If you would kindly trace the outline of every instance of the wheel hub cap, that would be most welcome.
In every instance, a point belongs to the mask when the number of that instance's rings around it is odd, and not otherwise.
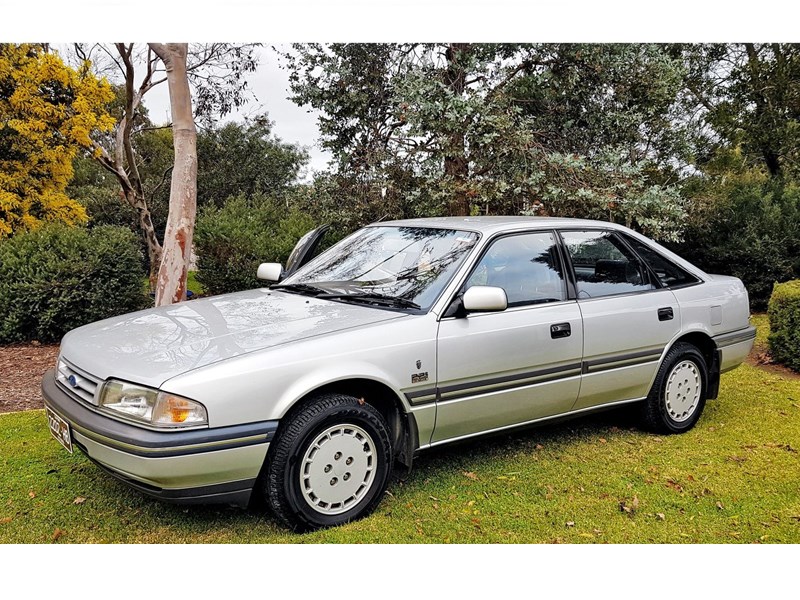
[[[305,501],[316,511],[323,514],[332,515],[340,514],[354,507],[364,498],[371,487],[375,476],[375,445],[369,434],[358,426],[345,424],[333,426],[321,432],[314,438],[302,459],[300,471],[300,486]]]
[[[683,422],[689,419],[695,412],[699,402],[702,384],[699,370],[693,362],[687,360],[679,363],[670,372],[665,389],[665,399],[667,412],[674,421]]]

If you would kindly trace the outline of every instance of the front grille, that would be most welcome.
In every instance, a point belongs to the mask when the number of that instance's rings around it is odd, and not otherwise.
[[[76,367],[59,356],[56,377],[56,381],[65,392],[72,397],[94,405],[98,404],[97,394],[101,381],[95,377]]]

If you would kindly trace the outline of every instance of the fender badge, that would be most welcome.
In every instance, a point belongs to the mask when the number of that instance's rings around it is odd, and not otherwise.
[[[424,372],[420,373],[412,374],[411,379],[412,384],[417,383],[424,382],[428,380],[428,372]]]
[[[417,359],[416,364],[417,369],[420,369],[422,365],[422,361]]]

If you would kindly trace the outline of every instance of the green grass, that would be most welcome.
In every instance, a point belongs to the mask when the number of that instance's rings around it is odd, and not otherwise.
[[[187,277],[187,289],[197,295],[200,295],[204,293],[204,289],[201,283],[198,282],[196,278],[196,271],[189,271]],[[149,285],[149,279],[144,277],[143,281],[143,285],[148,294],[150,290]]]
[[[187,279],[187,289],[191,291],[197,295],[204,293],[204,289],[202,285],[196,280],[196,271],[189,271]]]
[[[338,528],[297,536],[278,526],[269,514],[222,507],[181,507],[147,499],[102,473],[78,452],[70,456],[49,435],[42,410],[0,415],[0,543],[97,542],[156,543],[319,543],[504,543],[583,542],[640,543],[800,543],[800,381],[745,365],[723,376],[720,398],[709,402],[697,427],[682,436],[657,436],[639,431],[630,413],[622,410],[424,453],[416,462],[413,474],[404,482],[395,481],[378,509],[370,518]]]

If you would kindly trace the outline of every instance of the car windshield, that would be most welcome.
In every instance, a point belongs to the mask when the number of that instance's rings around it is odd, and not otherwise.
[[[374,226],[360,230],[335,245],[279,284],[276,288],[346,301],[362,302],[399,308],[429,309],[478,239],[478,233],[464,231],[421,227]]]

